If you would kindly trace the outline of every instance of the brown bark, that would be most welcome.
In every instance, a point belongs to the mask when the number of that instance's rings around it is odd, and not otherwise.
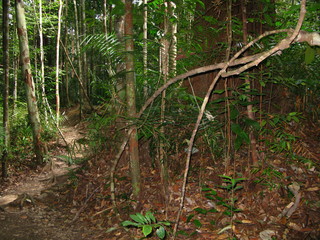
[[[31,71],[29,48],[28,38],[25,17],[24,4],[22,0],[16,0],[16,11],[17,25],[17,29],[19,40],[20,56],[22,67],[22,72],[26,90],[26,95],[28,110],[29,117],[32,128],[33,133],[34,149],[37,163],[41,163],[43,159],[43,145],[41,141],[41,128],[39,114],[35,92],[35,88],[33,79]]]
[[[133,14],[132,10],[133,6],[132,4],[132,0],[125,0],[125,46],[126,56],[125,60],[126,68],[126,87],[127,105],[127,109],[128,117],[132,119],[136,116],[136,104],[135,87],[134,64],[134,57],[133,53],[134,49],[133,34]],[[137,133],[137,129],[136,125],[132,122],[128,123],[131,125],[130,129],[132,129],[131,133],[129,137],[129,153],[131,172],[133,194],[136,199],[138,199],[140,191],[141,185],[140,167],[139,158],[139,154]]]
[[[62,0],[59,0],[58,22],[57,36],[56,45],[56,68],[55,85],[56,103],[56,123],[57,127],[59,127],[60,109],[60,102],[59,83],[59,69],[60,45],[61,27],[61,20],[63,4]]]
[[[3,78],[4,82],[3,97],[3,119],[4,141],[4,149],[2,153],[2,160],[1,158],[2,166],[2,177],[5,178],[7,177],[7,161],[8,153],[10,145],[10,137],[9,114],[9,65],[10,61],[9,54],[9,14],[10,0],[2,0],[3,16],[3,23],[2,21],[3,29]]]
[[[249,159],[251,156],[252,164],[257,166],[258,162],[258,156],[256,138],[252,129],[249,130],[250,145],[251,155],[249,152]],[[247,18],[247,13],[246,0],[241,0],[242,17],[243,35],[243,42],[246,46],[248,44],[247,39],[248,39]],[[247,108],[247,114],[249,119],[254,120],[255,120],[255,118],[253,110],[253,105],[248,103]],[[251,82],[247,73],[245,76],[245,80],[247,91],[247,92],[251,92]],[[249,102],[253,101],[250,95],[247,95],[247,101]],[[248,54],[247,50],[244,54],[246,57]]]

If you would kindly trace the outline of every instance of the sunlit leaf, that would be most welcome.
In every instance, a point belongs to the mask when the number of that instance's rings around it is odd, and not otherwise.
[[[165,231],[164,227],[160,226],[156,231],[157,236],[161,239],[164,239],[166,235],[166,231]]]
[[[145,237],[147,237],[150,233],[151,235],[152,230],[152,226],[148,225],[144,225],[142,229],[142,231]]]

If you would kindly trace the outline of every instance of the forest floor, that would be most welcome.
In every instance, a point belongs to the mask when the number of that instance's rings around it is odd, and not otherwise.
[[[48,143],[49,153],[47,157],[45,165],[36,169],[29,169],[25,172],[16,173],[9,177],[9,179],[0,186],[0,240],[56,240],[54,239],[66,240],[99,239],[99,229],[96,228],[92,229],[85,223],[78,218],[79,213],[79,206],[71,202],[72,197],[73,187],[71,178],[79,166],[75,164],[71,165],[66,162],[71,159],[66,147],[64,140],[60,138],[58,143],[55,141]],[[69,125],[62,128],[63,135],[71,150],[74,155],[74,159],[81,159],[83,156],[83,149],[77,145],[77,141],[85,137],[85,128],[83,124],[74,125]]]
[[[116,188],[117,212],[113,209],[110,198],[110,184],[109,177],[111,162],[117,152],[117,148],[92,151],[87,147],[88,131],[86,123],[64,125],[63,133],[66,140],[72,148],[77,159],[87,158],[84,164],[68,166],[64,157],[68,155],[64,142],[60,139],[60,144],[50,143],[50,157],[47,166],[18,175],[0,187],[0,240],[52,240],[56,239],[69,240],[95,239],[100,240],[113,240],[142,239],[141,229],[136,228],[124,229],[120,223],[125,220],[131,220],[129,214],[152,212],[158,221],[171,221],[171,227],[167,228],[168,234],[172,234],[172,228],[179,206],[180,194],[185,156],[185,152],[171,156],[170,184],[165,195],[157,167],[150,157],[150,150],[147,142],[140,144],[141,156],[142,193],[138,204],[132,199],[128,160],[125,153],[120,160],[116,174]],[[180,233],[176,239],[212,239],[225,240],[230,239],[253,240],[303,240],[320,239],[320,130],[319,126],[304,122],[295,133],[300,138],[293,147],[296,152],[312,161],[299,161],[280,154],[270,155],[262,167],[254,171],[247,171],[247,153],[239,152],[234,161],[227,169],[222,161],[212,161],[211,155],[202,152],[194,154],[186,191],[186,198],[179,226]],[[221,175],[245,179],[237,184],[244,188],[234,191],[226,191]],[[104,137],[107,146],[112,140],[113,130],[98,129],[99,134]],[[154,233],[149,239],[157,239]],[[237,198],[236,202],[231,200]]]

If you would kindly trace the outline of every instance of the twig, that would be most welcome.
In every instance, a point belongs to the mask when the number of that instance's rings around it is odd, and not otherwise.
[[[75,222],[75,221],[79,216],[82,211],[87,207],[87,203],[94,195],[98,190],[101,187],[99,186],[98,186],[85,201],[81,208],[79,209],[74,217],[70,223],[71,224]]]

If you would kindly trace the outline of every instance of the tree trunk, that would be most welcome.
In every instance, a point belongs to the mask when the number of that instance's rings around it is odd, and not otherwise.
[[[229,96],[228,77],[227,79],[226,77],[224,86],[225,90],[225,101],[226,111],[225,116],[226,122],[225,126],[226,138],[225,164],[228,168],[230,164],[230,157],[232,136],[231,129],[231,121],[230,117],[231,113],[230,108]],[[227,20],[226,18],[227,25],[226,32],[228,45],[227,45],[225,61],[229,61],[231,52],[233,34],[232,33],[232,0],[228,0],[226,4],[227,4]]]
[[[34,149],[37,163],[41,163],[43,159],[43,152],[41,138],[41,128],[37,103],[35,92],[35,87],[31,71],[28,37],[27,33],[26,22],[25,17],[24,4],[22,0],[16,0],[16,7],[17,29],[19,39],[20,57],[22,66],[22,70],[23,78],[25,83],[27,104],[28,108],[29,117],[32,128],[33,133]]]
[[[46,95],[45,86],[45,65],[44,60],[43,33],[43,25],[42,16],[42,0],[39,0],[39,29],[40,49],[40,55],[41,75],[40,79],[41,91],[41,101],[44,107],[43,107],[45,119],[45,122],[48,123],[48,115],[47,110],[52,114],[51,108],[50,108],[48,100]]]
[[[254,133],[252,129],[250,129],[249,138],[250,136],[250,142],[251,156],[250,154],[253,166],[258,164],[258,156],[256,138],[255,139]],[[247,21],[246,0],[241,0],[242,15],[243,31],[243,40],[244,46],[248,44],[247,38],[248,39]],[[252,120],[255,120],[255,118],[253,110],[253,106],[252,104],[248,104],[247,106],[247,110],[248,118]],[[247,92],[251,92],[251,84],[250,79],[248,74],[246,74],[245,78],[245,82],[247,86]],[[248,93],[247,97],[247,101],[250,102],[252,101],[251,97]],[[243,53],[246,57],[247,53],[247,52]]]
[[[83,69],[82,73],[82,77],[81,77],[83,85],[84,86],[82,100],[83,98],[84,108],[88,107],[89,104],[86,97],[84,96],[89,96],[88,92],[88,86],[90,86],[90,84],[88,81],[88,71],[87,67],[88,65],[87,60],[87,56],[86,52],[83,52],[82,55],[82,62],[81,60],[82,65],[82,69]],[[81,0],[82,12],[82,39],[84,39],[85,38],[87,34],[86,23],[86,15],[85,10],[86,12],[85,0]]]
[[[43,38],[42,18],[42,0],[39,0],[39,31],[40,49],[40,56],[41,74],[40,80],[41,90],[41,99],[42,103],[45,103],[46,96],[45,89],[45,72],[44,57]],[[45,106],[44,108],[45,122],[47,123],[48,121],[47,110]]]
[[[69,75],[70,77],[69,70],[69,64],[67,60],[65,60],[67,57],[64,58],[64,69],[66,74],[64,76],[64,82],[65,88],[64,86],[65,92],[65,101],[67,106],[69,107],[71,104],[69,92]],[[68,40],[68,35],[69,37],[68,30],[68,24],[65,24],[64,29],[64,34],[65,36],[63,42],[64,40],[64,46],[67,46]],[[65,16],[69,15],[68,14],[68,0],[66,0],[65,3]],[[71,71],[71,74],[73,74],[73,71]]]
[[[78,72],[79,80],[82,81],[82,66],[80,54],[80,47],[79,28],[79,22],[77,5],[77,1],[75,0],[73,0],[74,6],[75,24],[75,36],[76,48],[76,52],[78,64]],[[79,115],[80,121],[82,118],[82,107],[83,101],[81,92],[82,92],[80,85],[79,88],[79,93],[80,111]]]
[[[143,12],[143,65],[144,83],[144,95],[147,99],[148,93],[148,84],[147,80],[148,58],[148,13],[147,0],[143,0],[144,7]]]
[[[126,68],[126,87],[127,105],[127,109],[128,117],[131,118],[135,117],[136,113],[136,107],[135,84],[134,59],[134,55],[133,54],[134,50],[133,33],[133,21],[132,0],[125,0],[125,46],[126,56],[125,60]],[[137,135],[137,128],[132,121],[130,124],[133,130],[130,136],[129,143],[129,153],[131,172],[133,195],[137,200],[140,192],[141,182],[139,156],[138,142]]]
[[[60,109],[60,102],[59,83],[59,62],[60,50],[59,52],[60,46],[61,27],[61,20],[63,4],[62,0],[59,0],[58,22],[57,36],[56,49],[56,69],[55,82],[56,86],[55,90],[56,96],[56,123],[57,127],[59,127]]]
[[[108,31],[107,22],[107,0],[104,0],[103,5],[103,31],[105,34],[107,38]]]
[[[3,29],[3,77],[4,81],[3,100],[3,119],[4,141],[4,149],[2,153],[2,177],[5,178],[7,177],[7,161],[8,153],[10,145],[10,137],[9,114],[9,66],[10,62],[9,53],[9,14],[10,0],[2,0],[3,14],[3,23],[2,21]]]

